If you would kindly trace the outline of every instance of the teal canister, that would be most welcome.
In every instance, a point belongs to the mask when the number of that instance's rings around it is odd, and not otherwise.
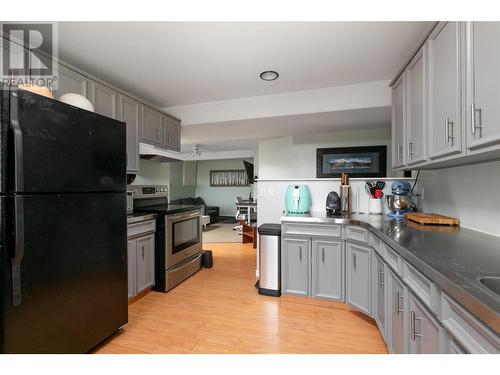
[[[311,196],[310,191],[307,185],[289,185],[287,189],[285,200],[285,205],[287,213],[300,214],[307,213],[310,211],[311,203]]]

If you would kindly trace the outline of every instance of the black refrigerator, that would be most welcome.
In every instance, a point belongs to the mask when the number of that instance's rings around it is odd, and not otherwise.
[[[126,135],[124,123],[23,90],[0,90],[0,151],[0,353],[85,353],[127,324],[126,203]]]

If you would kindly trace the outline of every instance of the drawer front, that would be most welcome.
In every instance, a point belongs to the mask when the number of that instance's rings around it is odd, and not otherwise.
[[[384,249],[382,256],[389,266],[401,277],[403,276],[403,261],[400,255],[398,254],[391,248],[384,243],[381,244]]]
[[[464,352],[476,354],[485,353],[500,353],[500,338],[493,332],[485,326],[464,309],[454,300],[443,292],[441,295],[441,320],[443,325],[448,333]]]
[[[127,225],[127,237],[130,238],[135,237],[139,235],[141,235],[145,233],[154,232],[156,227],[156,221],[154,220],[147,220],[149,221],[145,221],[131,224]]]
[[[349,225],[345,227],[345,239],[350,240],[366,243],[368,244],[368,236],[369,232],[365,229],[358,226],[349,226]]]
[[[384,258],[384,247],[382,241],[382,240],[372,233],[370,235],[370,245],[373,247],[377,254]]]
[[[404,281],[414,293],[414,294],[418,296],[421,301],[437,315],[439,314],[439,302],[438,289],[436,285],[420,272],[406,262],[404,262],[403,273],[403,279]]]
[[[337,224],[320,224],[286,223],[282,223],[282,236],[290,235],[313,236],[327,237],[331,237],[340,238],[341,234],[341,225]]]

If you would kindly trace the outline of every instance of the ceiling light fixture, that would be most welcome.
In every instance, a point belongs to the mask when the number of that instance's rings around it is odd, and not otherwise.
[[[265,71],[260,74],[260,78],[265,81],[272,81],[276,80],[279,76],[279,74],[275,71]]]
[[[191,156],[194,158],[200,157],[201,156],[201,152],[199,148],[199,146],[200,145],[196,144],[194,146],[193,144]]]

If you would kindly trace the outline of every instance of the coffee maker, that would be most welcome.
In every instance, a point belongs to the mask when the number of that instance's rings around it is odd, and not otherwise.
[[[398,181],[392,182],[391,189],[392,194],[386,196],[387,205],[390,211],[388,214],[389,217],[400,219],[403,218],[406,212],[412,212],[416,210],[416,206],[412,203],[411,194],[411,186],[409,182],[403,181]]]

